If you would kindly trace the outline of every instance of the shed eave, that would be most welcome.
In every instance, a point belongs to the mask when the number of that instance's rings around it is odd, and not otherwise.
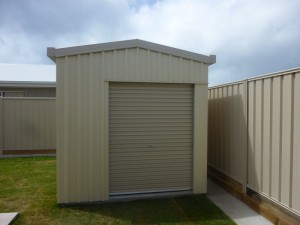
[[[56,58],[55,53],[56,49],[53,47],[48,47],[47,50],[47,56],[54,62],[56,62]]]
[[[47,53],[48,57],[52,59],[55,63],[55,58],[58,57],[68,56],[81,54],[85,54],[99,52],[115,50],[129,48],[141,48],[172,55],[180,57],[189,59],[200,62],[210,65],[216,63],[216,56],[212,55],[208,56],[188,51],[171,47],[158,44],[142,40],[137,39],[128,40],[122,41],[112,42],[96,44],[62,48],[57,49],[53,48],[48,48]]]

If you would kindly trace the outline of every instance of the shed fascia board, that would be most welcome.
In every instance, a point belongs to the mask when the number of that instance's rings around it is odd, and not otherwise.
[[[56,48],[48,48],[47,53],[48,57],[55,61],[55,58],[58,57],[69,56],[74,55],[91,53],[107,51],[122,49],[129,48],[137,48],[135,47],[141,48],[172,55],[193,60],[196,61],[205,63],[209,65],[216,63],[216,56],[212,55],[208,56],[192,52],[171,47],[158,44],[137,39],[132,39],[134,40],[129,40],[114,42],[105,43],[89,45],[80,46],[64,48],[54,49]]]
[[[56,86],[56,82],[50,82],[32,81],[0,81],[0,88],[3,87],[10,87],[14,88],[21,87],[38,88],[55,88]]]

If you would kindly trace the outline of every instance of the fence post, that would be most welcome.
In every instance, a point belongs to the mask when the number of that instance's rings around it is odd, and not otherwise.
[[[243,193],[246,193],[247,189],[248,171],[248,139],[249,141],[248,134],[248,79],[247,79],[243,81],[243,87],[244,85],[243,92],[243,103],[244,109],[243,107],[245,122],[245,130],[244,137],[245,142],[243,160],[244,161],[243,165]]]

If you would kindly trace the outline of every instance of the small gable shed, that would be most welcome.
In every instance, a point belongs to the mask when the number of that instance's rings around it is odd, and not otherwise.
[[[215,55],[207,56],[140,40],[129,40],[116,42],[56,49],[48,47],[48,56],[57,64],[57,197],[58,203],[70,203],[104,201],[124,197],[162,194],[191,193],[206,193],[207,177],[207,102],[208,66],[215,63]]]

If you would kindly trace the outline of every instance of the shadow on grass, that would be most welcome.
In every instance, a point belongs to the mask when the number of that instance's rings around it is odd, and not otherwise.
[[[78,211],[96,214],[101,217],[110,218],[110,222],[113,224],[208,224],[206,225],[215,224],[235,224],[218,208],[204,195],[200,195],[194,196],[172,198],[166,198],[146,200],[139,200],[130,202],[112,203],[97,205],[91,205],[69,206],[63,207]]]

